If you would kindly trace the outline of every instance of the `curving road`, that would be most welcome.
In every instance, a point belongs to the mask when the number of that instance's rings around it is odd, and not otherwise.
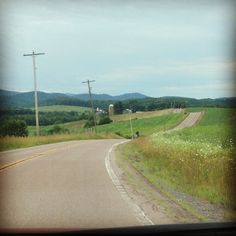
[[[23,229],[45,228],[43,229],[57,228],[66,229],[103,228],[141,225],[131,208],[128,202],[123,199],[120,193],[112,181],[107,170],[108,166],[105,165],[106,156],[113,145],[125,141],[123,140],[88,140],[86,141],[74,141],[55,144],[45,145],[11,151],[1,153],[0,182],[1,186],[0,207],[0,229]]]
[[[29,229],[82,229],[120,227],[144,225],[154,224],[145,214],[139,205],[136,205],[127,192],[124,186],[119,180],[112,168],[112,162],[110,158],[112,148],[116,145],[126,141],[121,139],[116,140],[93,140],[64,142],[33,147],[4,152],[0,153],[0,230]],[[194,125],[200,118],[202,113],[191,113],[176,129],[188,127]],[[158,217],[164,218],[159,212]]]
[[[169,131],[176,130],[190,127],[196,124],[197,123],[198,123],[202,116],[202,112],[191,112],[180,124],[173,129],[172,129]]]

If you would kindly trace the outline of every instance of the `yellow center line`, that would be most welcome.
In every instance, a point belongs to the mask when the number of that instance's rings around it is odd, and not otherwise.
[[[69,146],[58,148],[53,148],[51,149],[38,154],[36,154],[32,156],[22,159],[16,161],[0,166],[0,172],[7,168],[14,166],[23,162],[31,160],[39,157],[46,156],[48,154],[54,153],[58,151],[60,151],[72,148],[75,146],[77,146],[81,144],[79,143],[80,144],[76,143],[78,144],[67,145]]]
[[[6,164],[0,167],[0,171],[9,167],[13,166],[22,162],[24,162],[28,160],[31,160],[40,156],[43,156],[43,154],[39,154],[37,155],[31,156],[31,157],[18,160],[17,161]]]

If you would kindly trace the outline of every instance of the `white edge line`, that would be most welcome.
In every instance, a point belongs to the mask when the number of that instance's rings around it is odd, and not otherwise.
[[[123,199],[127,202],[130,208],[133,212],[139,223],[140,223],[143,225],[154,225],[154,224],[147,216],[139,206],[132,201],[124,187],[120,182],[117,176],[113,170],[111,166],[111,154],[114,147],[130,141],[131,140],[127,140],[120,143],[114,144],[112,146],[109,150],[107,155],[105,159],[105,163],[106,169],[113,183]]]

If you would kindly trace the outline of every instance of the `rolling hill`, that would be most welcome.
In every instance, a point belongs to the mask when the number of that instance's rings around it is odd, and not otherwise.
[[[210,98],[199,99],[182,97],[170,96],[154,98],[153,97],[149,97],[140,93],[126,93],[118,96],[114,96],[107,94],[92,94],[94,102],[94,106],[104,109],[107,109],[110,103],[114,103],[118,101],[122,101],[124,109],[128,108],[134,111],[150,111],[160,109],[166,109],[172,107],[236,107],[236,97],[232,97],[218,98],[214,99]],[[73,106],[90,107],[89,96],[88,94],[77,94],[55,93],[38,92],[39,106],[60,105]],[[34,107],[34,92],[17,92],[4,90],[0,90],[0,103],[1,109],[18,108],[29,108]]]
[[[89,94],[75,94],[53,93],[49,93],[38,91],[38,98],[40,106],[55,105],[74,105],[88,107],[90,106],[89,99]],[[0,90],[0,97],[1,107],[5,108],[14,107],[34,107],[34,92],[16,92],[4,90]],[[124,95],[113,96],[106,94],[92,94],[93,100],[98,101],[119,101],[117,100],[123,101],[129,99],[140,99],[148,97],[139,93],[129,93]]]

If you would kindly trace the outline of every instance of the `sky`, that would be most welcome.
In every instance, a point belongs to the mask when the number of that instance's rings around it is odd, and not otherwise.
[[[115,0],[111,1],[71,0],[42,0],[38,1],[28,0],[0,0],[0,38],[1,42],[0,61],[1,89],[17,91],[32,91],[34,88],[32,58],[22,56],[26,53],[42,52],[46,54],[36,57],[37,86],[39,91],[70,93],[80,94],[89,92],[87,86],[81,82],[88,80],[96,80],[91,84],[93,93],[100,94],[120,95],[126,93],[139,92],[151,97],[172,96],[180,96],[198,98],[213,98],[234,96],[233,70],[236,64],[235,58],[233,54],[235,39],[235,24],[236,1],[224,0],[171,0]]]

